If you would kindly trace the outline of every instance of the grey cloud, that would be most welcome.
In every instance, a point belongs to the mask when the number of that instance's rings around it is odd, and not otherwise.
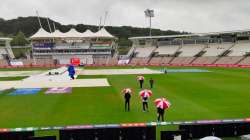
[[[154,8],[156,17],[153,20],[153,27],[156,28],[177,30],[181,30],[193,32],[206,32],[230,30],[245,29],[250,28],[250,0],[88,0],[90,1],[82,0],[25,0],[21,1],[13,0],[1,0],[0,11],[0,17],[8,19],[14,18],[18,16],[26,16],[35,15],[35,10],[39,10],[40,16],[47,16],[64,24],[73,24],[80,23],[97,25],[100,16],[103,16],[105,11],[109,11],[107,22],[108,25],[117,25],[115,26],[126,25],[144,27],[148,27],[148,21],[145,17],[143,11],[147,8]]]

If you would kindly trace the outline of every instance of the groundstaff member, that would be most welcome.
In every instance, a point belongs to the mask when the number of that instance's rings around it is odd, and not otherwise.
[[[124,93],[125,107],[125,112],[130,111],[130,102],[132,90],[128,88],[124,89],[122,92]]]
[[[148,109],[148,97],[142,97],[143,111],[144,112],[148,111],[146,112],[150,111]]]
[[[146,79],[142,76],[138,76],[137,79],[140,85],[140,88],[143,88],[144,79]]]
[[[72,80],[76,79],[75,78],[74,76],[75,74],[75,69],[73,65],[69,65],[68,70],[69,75]]]
[[[154,81],[151,77],[149,81],[150,87],[152,90],[154,83]]]
[[[163,122],[164,120],[164,115],[165,109],[158,107],[157,109],[157,113],[158,115],[157,120],[160,121],[160,118]]]
[[[157,113],[158,115],[157,120],[160,121],[160,120],[164,121],[164,115],[165,109],[168,109],[169,108],[171,104],[170,103],[167,99],[160,97],[162,98],[159,98],[154,101],[157,108]]]

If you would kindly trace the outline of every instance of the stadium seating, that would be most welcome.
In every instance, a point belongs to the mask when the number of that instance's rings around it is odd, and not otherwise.
[[[136,53],[136,57],[149,57],[152,53],[155,48],[156,47],[137,47],[134,52]]]
[[[94,62],[93,58],[92,57],[88,57],[86,60],[87,63],[85,64],[93,64]]]
[[[231,50],[231,54],[230,52],[229,56],[242,56],[246,55],[247,52],[250,52],[250,43],[249,42],[246,42],[242,43],[238,43],[233,47],[229,50]]]
[[[172,61],[174,57],[164,57],[161,62],[163,64],[168,64]]]
[[[222,57],[216,62],[214,63],[217,64],[237,64],[237,62],[238,62],[244,57],[238,56],[230,56],[226,57]]]
[[[171,63],[172,64],[190,64],[192,61],[193,59],[194,61],[195,57],[175,57]]]
[[[0,59],[0,66],[8,66],[8,62],[6,60],[2,59]]]
[[[204,57],[198,57],[194,62],[193,60],[192,64],[212,64],[219,58],[215,56],[206,56]]]
[[[200,52],[205,46],[203,45],[183,45],[181,49],[179,51],[182,53],[178,56],[186,57],[190,57],[194,56]]]
[[[107,60],[107,58],[102,58],[96,57],[98,58],[94,58],[94,64],[103,65],[101,64],[106,64]]]
[[[74,48],[89,49],[89,44],[79,43],[67,44],[69,43],[57,43],[54,48],[55,49],[63,49]]]
[[[210,44],[203,50],[207,52],[206,53],[202,55],[205,56],[218,56],[233,46],[235,44],[230,43],[220,44],[215,43],[217,44]]]
[[[250,57],[247,57],[238,64],[242,65],[250,65]]]
[[[140,65],[147,64],[149,60],[149,57],[145,57],[147,58],[132,58],[130,62],[130,64],[136,65],[137,64],[142,64]]]
[[[162,64],[162,61],[163,57],[152,57],[152,58],[149,63],[150,64]]]
[[[55,64],[55,60],[51,59],[36,59],[35,62],[36,65],[54,65]],[[24,65],[27,65],[25,64],[29,65],[34,61],[31,60],[27,60],[29,61],[24,62],[26,61],[23,61]]]
[[[116,58],[108,58],[106,64],[113,65],[118,64],[118,59]]]
[[[35,64],[33,59],[23,59],[19,60],[24,64],[22,65],[31,65]],[[39,64],[39,59],[38,62]]]
[[[169,55],[170,56],[175,54],[180,47],[179,45],[172,45],[170,46],[160,46],[154,51],[157,53],[159,54],[157,55],[166,55],[164,56]]]

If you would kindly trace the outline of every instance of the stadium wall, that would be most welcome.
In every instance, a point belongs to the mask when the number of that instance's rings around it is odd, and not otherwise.
[[[136,66],[143,66],[141,67],[150,66],[161,66],[178,67],[211,67],[217,67],[236,68],[250,68],[250,65],[231,64],[135,64],[137,65],[129,64],[87,64],[83,66],[90,67],[119,67]],[[0,66],[0,68],[56,68],[64,66],[68,66],[67,65],[63,65],[57,64],[59,65],[54,65],[50,64],[52,65],[32,65],[14,66],[10,66],[8,65],[4,66]]]

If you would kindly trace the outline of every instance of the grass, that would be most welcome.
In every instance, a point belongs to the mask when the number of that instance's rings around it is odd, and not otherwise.
[[[84,88],[73,88],[73,93],[66,95],[45,95],[44,90],[35,95],[8,96],[6,92],[0,95],[0,108],[6,108],[1,110],[0,115],[0,128],[19,127],[42,126],[91,124],[114,123],[141,122],[150,122],[156,120],[156,110],[153,104],[153,100],[159,97],[166,97],[172,104],[171,108],[166,111],[166,121],[191,120],[214,119],[239,118],[245,118],[250,116],[250,104],[249,100],[250,96],[249,92],[250,90],[250,69],[228,68],[201,68],[212,71],[209,73],[170,73],[166,75],[155,74],[153,75],[145,75],[145,88],[149,87],[147,80],[152,77],[155,81],[155,87],[153,90],[154,95],[150,98],[149,107],[150,112],[143,114],[140,98],[137,94],[140,90],[136,79],[136,75],[113,75],[91,76],[80,76],[77,78],[107,78],[112,87]],[[124,103],[122,94],[119,92],[126,87],[132,88],[135,92],[132,96],[131,103],[131,112],[124,112]],[[158,69],[156,67],[151,68]]]
[[[15,68],[0,68],[0,71],[34,71],[38,70],[39,71],[44,70],[48,70],[53,68],[30,68],[26,67],[28,68],[22,67],[17,67]]]
[[[27,78],[27,76],[20,76],[18,77],[0,77],[0,81],[14,81],[21,80]]]

